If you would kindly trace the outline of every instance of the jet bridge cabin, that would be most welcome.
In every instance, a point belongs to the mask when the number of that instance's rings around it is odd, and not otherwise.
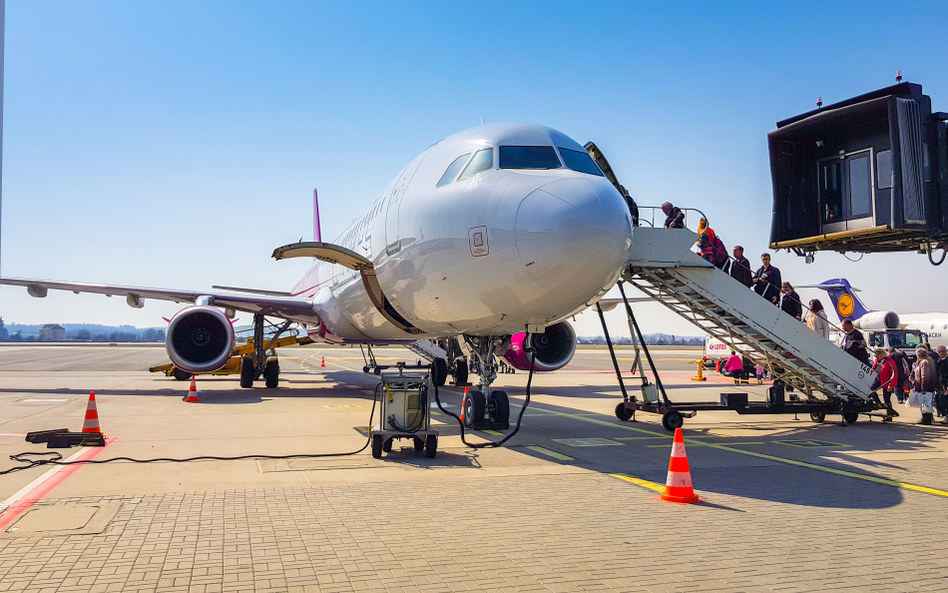
[[[808,257],[818,250],[870,252],[925,250],[948,247],[948,149],[946,145],[946,113],[932,112],[931,101],[918,84],[901,83],[777,122],[777,129],[768,134],[773,193],[773,213],[770,246],[774,249],[788,248]]]

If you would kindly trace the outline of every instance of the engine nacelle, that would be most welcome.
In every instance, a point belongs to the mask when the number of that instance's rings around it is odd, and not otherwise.
[[[897,313],[890,311],[886,312],[882,311],[873,311],[865,314],[852,323],[857,329],[876,330],[895,329],[899,328],[900,320]]]
[[[185,308],[174,315],[169,324],[166,334],[166,350],[173,363],[181,369],[192,373],[213,371],[222,367],[232,356],[235,343],[235,336],[231,323],[222,311],[214,307],[197,305]]]
[[[543,334],[532,334],[531,342],[535,352],[536,359],[534,365],[535,371],[554,371],[561,368],[569,363],[576,350],[577,338],[574,330],[569,323],[564,321],[546,328]],[[507,363],[519,370],[529,370],[531,363],[531,355],[524,350],[525,333],[519,333],[511,336],[510,345],[503,356]]]

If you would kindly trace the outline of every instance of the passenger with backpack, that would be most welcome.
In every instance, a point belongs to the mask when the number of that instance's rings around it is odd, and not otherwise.
[[[708,222],[704,217],[699,220],[698,233],[699,237],[698,241],[699,253],[703,259],[711,263],[719,269],[723,269],[728,261],[728,257],[726,248],[724,244],[712,229],[709,227]]]

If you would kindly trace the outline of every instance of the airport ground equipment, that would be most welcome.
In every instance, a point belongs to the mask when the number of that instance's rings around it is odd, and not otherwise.
[[[431,368],[434,374],[434,381],[440,386],[446,385],[448,375],[453,375],[455,379],[454,385],[467,385],[468,372],[466,360],[462,356],[456,340],[452,339],[435,341],[424,339],[405,345],[409,350],[421,357],[416,364],[411,364],[401,361],[393,365],[379,364],[375,356],[371,344],[360,346],[364,361],[363,372],[368,373],[373,372],[378,375],[383,371],[391,368],[420,370]],[[421,359],[429,362],[424,364]]]
[[[380,458],[383,452],[391,452],[395,440],[408,439],[412,441],[416,451],[424,451],[427,458],[433,458],[437,455],[438,431],[430,428],[430,407],[429,394],[433,389],[431,373],[407,373],[400,368],[398,372],[383,372],[378,386],[380,405],[379,423],[370,430],[373,458]]]
[[[656,381],[656,386],[643,386],[642,400],[626,394],[616,410],[617,417],[624,420],[632,419],[636,410],[663,414],[663,422],[670,431],[700,409],[732,409],[741,413],[785,413],[804,412],[815,414],[841,413],[847,421],[878,408],[870,396],[875,372],[763,298],[691,251],[698,236],[690,230],[638,227],[623,279],[699,328],[744,354],[749,354],[769,370],[776,383],[766,407],[740,403],[739,398],[727,398],[724,404],[671,403],[665,392],[629,305],[625,303],[630,324],[642,345]],[[784,396],[784,385],[797,390],[797,399],[787,402]]]
[[[188,372],[178,368],[172,363],[157,365],[149,368],[149,372],[161,372],[170,377],[183,381],[189,380],[194,375],[227,375],[241,373],[241,364],[243,355],[252,355],[255,350],[253,337],[249,337],[246,342],[238,344],[234,349],[230,360],[222,367],[214,371],[195,373]],[[268,339],[265,349],[267,357],[276,356],[275,349],[289,346],[306,344],[313,342],[307,337],[294,336],[282,336],[275,340]]]
[[[948,113],[932,111],[931,98],[923,94],[921,84],[901,83],[838,102],[780,121],[768,135],[773,194],[773,213],[770,242],[771,249],[790,249],[812,262],[814,253],[822,250],[864,253],[899,251],[926,253],[933,265],[942,263],[948,248]],[[933,251],[941,249],[940,259],[933,256]]]

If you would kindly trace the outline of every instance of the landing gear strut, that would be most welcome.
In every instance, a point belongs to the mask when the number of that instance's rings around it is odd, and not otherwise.
[[[253,382],[264,376],[266,388],[277,388],[279,381],[279,362],[277,356],[273,355],[268,356],[267,352],[293,322],[288,320],[278,326],[268,341],[265,342],[264,332],[266,321],[264,314],[256,313],[253,319],[254,323],[253,336],[254,354],[246,354],[241,357],[240,384],[241,388],[253,388]]]
[[[465,405],[465,427],[473,429],[509,430],[509,398],[504,390],[491,390],[491,385],[496,378],[496,367],[490,364],[491,357],[497,352],[502,352],[509,339],[505,336],[464,336],[464,340],[473,352],[480,375],[480,390],[471,390],[468,394]]]

